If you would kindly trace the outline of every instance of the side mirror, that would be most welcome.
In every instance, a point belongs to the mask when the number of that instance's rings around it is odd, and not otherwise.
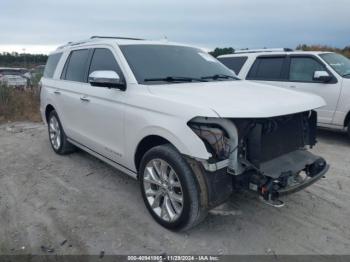
[[[329,82],[332,78],[332,76],[326,71],[316,71],[315,70],[313,79],[316,81],[325,82]]]
[[[114,71],[104,71],[100,70],[102,71],[95,71],[90,74],[88,78],[89,83],[93,86],[105,87],[110,88],[117,88],[123,90],[125,90],[125,83],[123,83],[119,75]]]

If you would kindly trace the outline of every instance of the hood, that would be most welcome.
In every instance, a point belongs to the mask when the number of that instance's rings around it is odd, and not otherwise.
[[[219,117],[242,118],[261,118],[285,115],[307,111],[321,107],[326,104],[322,98],[316,95],[297,91],[290,90],[283,88],[241,80],[235,81],[201,82],[191,83],[186,83],[148,86],[151,93],[164,99],[173,101],[177,103],[186,104],[198,107],[203,107],[212,109]]]

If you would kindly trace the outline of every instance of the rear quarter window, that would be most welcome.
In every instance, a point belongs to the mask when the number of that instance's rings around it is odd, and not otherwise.
[[[43,76],[46,78],[53,78],[54,73],[56,69],[58,63],[62,55],[62,53],[54,53],[56,54],[49,55],[45,68]]]
[[[253,80],[278,81],[283,79],[283,68],[285,61],[285,57],[258,57],[255,61],[246,79]]]
[[[218,58],[218,60],[224,64],[226,66],[232,70],[238,75],[241,70],[243,66],[247,60],[248,57],[244,56],[240,57],[228,57]]]

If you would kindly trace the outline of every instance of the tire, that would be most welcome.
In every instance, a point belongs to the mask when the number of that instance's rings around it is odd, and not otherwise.
[[[350,121],[347,126],[347,133],[350,138]]]
[[[141,161],[139,172],[139,176],[142,195],[145,204],[152,217],[161,225],[166,228],[174,231],[187,230],[201,222],[205,217],[207,213],[207,209],[203,207],[200,198],[200,189],[195,177],[191,169],[186,161],[178,151],[171,144],[165,144],[153,148],[146,152]]]
[[[58,154],[63,155],[71,153],[75,151],[76,147],[70,143],[68,141],[59,118],[55,110],[52,110],[49,115],[48,120],[48,131],[49,139],[52,149]]]

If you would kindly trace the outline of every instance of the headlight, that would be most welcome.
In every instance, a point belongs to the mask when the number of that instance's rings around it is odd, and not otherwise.
[[[212,126],[201,124],[193,123],[189,123],[190,128],[202,139],[206,146],[208,150],[213,156],[215,159],[220,160],[227,159],[229,154],[230,148],[228,139],[224,132],[220,127]]]

